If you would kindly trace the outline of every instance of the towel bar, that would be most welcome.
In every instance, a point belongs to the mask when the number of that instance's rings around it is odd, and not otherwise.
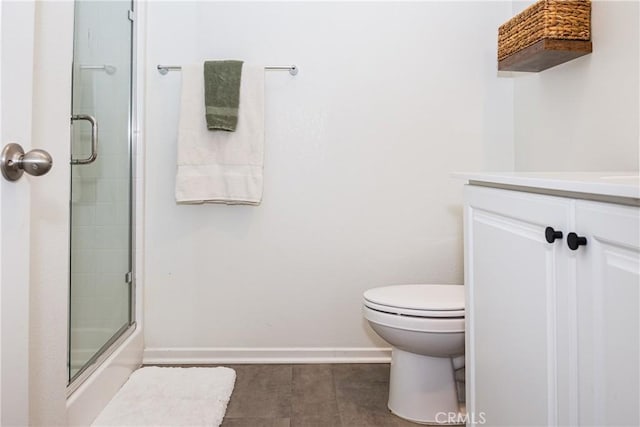
[[[106,65],[80,65],[79,69],[84,70],[102,70],[106,72],[106,74],[111,75],[115,74],[116,70],[116,66],[110,65],[104,64]]]
[[[296,76],[299,70],[296,65],[285,65],[283,66],[264,66],[265,70],[288,70],[291,75]],[[170,71],[180,71],[182,67],[173,65],[157,65],[157,69],[161,75],[166,75]]]

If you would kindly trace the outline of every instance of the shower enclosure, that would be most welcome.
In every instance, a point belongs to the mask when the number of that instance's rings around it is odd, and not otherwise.
[[[74,27],[73,84],[71,121],[72,125],[70,201],[71,218],[70,229],[70,287],[68,365],[69,383],[89,372],[114,347],[117,340],[134,325],[133,304],[134,287],[132,269],[132,181],[132,80],[133,42],[132,37],[133,1],[85,1],[75,0]]]

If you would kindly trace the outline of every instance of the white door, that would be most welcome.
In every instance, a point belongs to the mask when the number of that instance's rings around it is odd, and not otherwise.
[[[0,425],[64,425],[65,401],[68,285],[69,157],[73,2],[0,1],[0,3],[0,149],[10,142],[18,143],[27,151],[37,148],[46,150],[53,156],[53,168],[46,176],[34,177],[24,174],[18,181],[10,182],[0,177]]]
[[[0,323],[1,327],[0,344],[1,387],[0,392],[0,425],[26,425],[28,421],[28,408],[29,358],[28,354],[29,334],[29,287],[30,195],[29,182],[24,178],[13,183],[0,178],[0,239]],[[27,150],[31,148],[34,25],[35,9],[34,2],[3,2],[0,6],[1,23],[0,64],[0,110],[0,144],[3,148],[8,142],[17,142]]]
[[[568,266],[558,254],[566,249],[561,239],[548,243],[544,230],[549,226],[566,234],[571,222],[572,202],[567,199],[503,190],[466,186],[465,232],[465,279],[467,294],[466,330],[467,382],[467,406],[470,416],[485,420],[488,426],[554,426],[559,424],[558,399],[558,366],[564,364],[562,358],[565,351],[559,350],[556,335],[558,328],[558,301],[562,296],[562,284],[567,282]]]
[[[639,208],[592,202],[578,201],[576,205],[576,221],[575,232],[586,239],[586,246],[580,246],[575,252],[577,263],[577,289],[579,364],[579,425],[636,426],[640,424],[640,314],[638,309],[640,302],[640,217]]]

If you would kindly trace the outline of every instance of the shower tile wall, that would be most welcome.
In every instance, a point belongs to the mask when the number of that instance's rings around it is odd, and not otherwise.
[[[108,2],[96,2],[89,7],[76,7],[76,36],[74,58],[82,58],[74,66],[73,113],[93,115],[98,120],[99,134],[98,157],[92,164],[72,166],[71,227],[71,317],[70,322],[71,346],[70,359],[72,376],[117,331],[129,320],[129,286],[124,278],[129,266],[129,202],[130,192],[128,126],[128,107],[121,100],[129,99],[129,52],[122,48],[128,40],[117,41],[113,38],[126,35],[121,28],[93,25],[101,19],[113,22],[109,14],[122,14],[122,7],[110,7]],[[87,158],[90,153],[90,123],[76,120],[73,125],[72,152],[74,158]],[[81,68],[85,65],[105,65],[114,65],[116,72],[110,75],[103,70]],[[84,28],[79,22],[88,24]]]

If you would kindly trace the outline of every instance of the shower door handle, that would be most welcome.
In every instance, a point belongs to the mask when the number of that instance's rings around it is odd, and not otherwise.
[[[97,159],[98,151],[98,125],[97,121],[94,117],[90,115],[79,114],[71,116],[71,122],[78,120],[85,120],[91,122],[91,154],[88,158],[82,159],[74,159],[72,156],[70,163],[73,165],[79,165],[89,164],[93,162]]]

